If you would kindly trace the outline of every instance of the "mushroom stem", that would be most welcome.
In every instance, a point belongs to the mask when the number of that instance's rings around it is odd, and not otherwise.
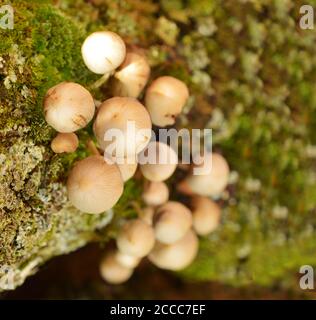
[[[112,76],[114,72],[108,72],[103,75],[97,80],[92,84],[89,87],[90,90],[95,90],[99,88],[108,81],[108,79]]]
[[[141,216],[143,213],[143,211],[140,205],[135,201],[131,201],[130,205],[131,203],[131,205],[138,215],[139,216]]]
[[[96,155],[99,156],[100,154],[100,153],[96,146],[95,147],[95,143],[91,140],[93,139],[89,139],[86,144],[87,148],[91,153],[92,155]]]

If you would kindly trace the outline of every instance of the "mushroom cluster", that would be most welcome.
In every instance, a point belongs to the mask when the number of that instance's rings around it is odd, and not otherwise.
[[[125,182],[134,176],[138,166],[144,180],[144,188],[142,197],[145,207],[137,209],[139,217],[123,222],[116,238],[116,248],[106,253],[100,264],[100,274],[105,281],[114,284],[119,284],[129,279],[142,259],[147,256],[149,261],[159,268],[176,271],[186,268],[196,257],[198,250],[198,236],[206,236],[213,232],[220,224],[221,210],[219,206],[211,197],[218,197],[228,185],[229,168],[227,162],[220,154],[208,153],[202,155],[198,165],[190,166],[188,175],[177,187],[178,191],[192,198],[187,206],[179,202],[169,199],[170,193],[166,180],[172,176],[179,165],[176,151],[166,144],[161,142],[151,141],[152,125],[163,127],[174,125],[177,117],[181,112],[187,101],[189,94],[186,84],[180,80],[170,76],[161,76],[151,82],[144,95],[143,104],[139,99],[150,78],[150,67],[146,58],[140,50],[129,50],[119,35],[109,31],[92,32],[86,39],[81,48],[83,60],[89,70],[103,76],[89,88],[96,89],[110,79],[110,87],[111,97],[97,104],[88,90],[79,84],[71,82],[60,83],[48,90],[44,100],[43,108],[46,122],[58,132],[51,144],[51,148],[56,154],[75,152],[79,144],[79,140],[75,132],[87,126],[93,120],[93,131],[97,146],[90,139],[87,145],[92,155],[75,163],[69,173],[67,183],[68,198],[72,205],[84,213],[100,214],[114,207],[122,195]],[[118,130],[121,134],[115,137],[115,144],[107,138],[107,134]],[[128,125],[131,120],[134,125],[134,135],[131,136]],[[200,171],[200,175],[195,175],[196,168]]]

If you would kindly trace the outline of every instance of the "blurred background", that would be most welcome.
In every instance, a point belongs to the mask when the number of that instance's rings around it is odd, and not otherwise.
[[[63,257],[59,257],[48,263],[36,275],[29,278],[24,285],[14,291],[2,294],[1,299],[17,299],[141,299],[209,299],[215,300],[228,299],[270,299],[274,300],[285,299],[316,299],[316,294],[315,290],[302,291],[298,285],[291,288],[284,287],[279,282],[270,287],[265,287],[256,285],[242,286],[232,286],[212,281],[185,281],[171,273],[158,269],[145,260],[141,264],[136,270],[133,276],[127,283],[120,285],[110,285],[105,283],[99,275],[98,265],[104,251],[97,245],[89,245],[77,252]],[[294,278],[299,282],[299,274],[294,274]]]

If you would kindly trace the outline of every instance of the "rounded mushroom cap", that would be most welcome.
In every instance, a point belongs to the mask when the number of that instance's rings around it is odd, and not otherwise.
[[[106,281],[109,283],[114,284],[119,284],[124,282],[128,280],[131,276],[133,272],[133,269],[122,265],[117,260],[114,253],[108,253],[101,261],[100,266],[99,268],[101,277]]]
[[[107,100],[100,105],[93,127],[95,135],[102,150],[105,150],[110,157],[124,159],[124,158],[133,157],[144,149],[150,141],[152,124],[148,113],[144,106],[134,98],[124,97],[115,97]],[[105,135],[109,134],[110,136],[105,140]],[[113,143],[115,148],[112,149]],[[115,138],[111,135],[114,134]]]
[[[78,136],[74,133],[58,133],[56,137],[52,140],[51,145],[51,149],[56,153],[64,153],[64,152],[68,153],[75,152],[79,144]]]
[[[70,172],[67,183],[67,188],[69,200],[75,207],[84,212],[98,214],[96,213],[101,213],[113,207],[117,203],[123,192],[123,181],[119,169],[115,164],[111,165],[105,162],[102,156],[91,156],[76,163]]]
[[[189,230],[183,238],[172,244],[164,244],[157,242],[154,248],[148,257],[151,262],[158,267],[162,269],[177,271],[185,268],[191,264],[195,258],[197,254],[198,250],[198,238],[192,230]]]
[[[150,114],[153,124],[158,126],[163,127],[174,124],[176,116],[180,114],[189,96],[189,92],[187,87],[185,83],[173,77],[169,76],[162,76],[153,81],[149,87],[146,92],[145,99],[145,104]]]
[[[200,196],[196,196],[192,199],[191,203],[192,207],[193,227],[197,234],[203,236],[207,235],[214,231],[218,226],[220,222],[221,210],[217,203],[213,201],[208,198]]]
[[[147,83],[150,75],[150,67],[145,57],[140,54],[132,52],[128,52],[124,61],[117,71],[114,76],[113,87],[113,93],[115,96],[130,97],[137,98]]]
[[[169,198],[169,190],[165,182],[150,182],[145,186],[142,197],[145,203],[149,206],[156,206],[161,205],[167,202]]]
[[[64,82],[55,86],[48,90],[44,100],[44,111],[46,122],[57,131],[63,133],[73,132],[86,126],[94,116],[95,108],[94,100],[88,90],[76,83],[68,82]]]
[[[155,211],[153,207],[146,207],[142,209],[140,215],[139,213],[139,218],[146,222],[147,223],[151,226],[152,226],[153,219],[154,213]]]
[[[229,179],[229,167],[226,160],[219,154],[214,153],[210,154],[210,153],[205,156],[207,158],[204,166],[202,165],[197,167],[202,168],[202,175],[193,175],[193,174],[186,178],[186,184],[189,190],[199,195],[206,196],[218,196],[226,187],[228,183]]]
[[[153,141],[149,143],[147,147],[138,157],[138,163],[139,161],[141,171],[144,177],[150,181],[157,182],[163,181],[168,179],[172,175],[176,169],[178,161],[177,153],[170,147],[167,144]]]
[[[190,210],[179,202],[170,201],[165,204],[159,207],[156,211],[153,218],[153,225],[156,239],[161,243],[170,244],[175,242],[182,238],[192,226],[192,216]]]
[[[118,263],[127,268],[135,268],[139,263],[141,259],[137,257],[125,254],[119,251],[116,251],[115,253],[115,257],[118,262]]]
[[[103,74],[111,72],[117,68],[124,60],[126,53],[126,49],[125,44],[121,37],[114,32],[106,31],[99,31],[91,34],[86,38],[82,46],[81,50],[83,59],[85,63],[89,70],[97,74]]]
[[[118,249],[123,253],[137,257],[143,257],[147,255],[152,249],[155,241],[154,234],[152,227],[142,220],[140,219],[136,219],[125,223],[125,224],[120,231],[118,236],[116,240]]]

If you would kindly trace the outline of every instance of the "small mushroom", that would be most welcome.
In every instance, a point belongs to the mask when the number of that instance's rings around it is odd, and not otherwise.
[[[152,249],[154,245],[155,240],[153,228],[141,219],[135,219],[124,224],[117,237],[116,241],[118,249],[123,253],[137,257],[143,257],[147,255]]]
[[[101,261],[100,266],[99,268],[101,277],[107,282],[111,284],[120,284],[127,281],[132,275],[133,273],[133,268],[129,268],[119,263],[115,256],[115,253],[111,252],[106,255]]]
[[[159,207],[155,212],[153,219],[153,226],[155,234],[156,239],[161,243],[170,244],[175,242],[182,238],[192,226],[192,216],[190,210],[182,204],[174,201],[170,201],[165,204]]]
[[[135,268],[139,263],[141,259],[137,257],[125,254],[117,250],[115,253],[115,257],[118,262],[123,266],[129,268]]]
[[[63,82],[49,89],[44,100],[44,111],[46,122],[57,131],[63,133],[69,133],[80,129],[86,126],[94,116],[95,108],[94,101],[89,91],[77,83],[67,82]]]
[[[181,192],[188,195],[197,194],[203,196],[219,196],[226,187],[228,183],[229,177],[229,167],[226,160],[220,154],[214,153],[207,153],[202,159],[202,164],[196,166],[192,169],[202,169],[198,174],[194,174],[194,171],[184,180],[179,184],[178,189]]]
[[[119,68],[114,75],[112,88],[114,96],[130,97],[137,98],[147,83],[150,75],[150,68],[148,63],[145,57],[138,53],[128,52],[125,59],[123,63]]]
[[[153,124],[163,127],[175,124],[175,119],[181,112],[189,96],[189,92],[187,86],[181,81],[173,77],[169,76],[162,76],[153,81],[149,87],[146,92],[145,99],[145,104],[150,114]]]
[[[123,191],[123,181],[118,167],[114,164],[109,164],[105,162],[102,156],[91,156],[76,163],[70,172],[67,183],[68,198],[75,207],[83,212],[96,214],[101,213],[113,207],[117,202],[121,196]]]
[[[68,153],[75,152],[79,144],[78,136],[74,133],[58,133],[56,137],[52,140],[51,145],[51,149],[56,153]]]
[[[166,143],[152,141],[148,145],[146,149],[138,156],[138,163],[139,161],[141,171],[144,177],[150,181],[157,182],[164,181],[168,179],[172,175],[176,169],[178,161],[177,153],[170,147]]]
[[[127,163],[127,160],[126,163],[120,164],[118,164],[119,169],[121,173],[123,181],[125,182],[129,180],[129,179],[133,177],[137,169],[138,164],[137,164],[136,160],[134,163]]]
[[[107,155],[114,160],[120,160],[115,163],[124,164],[125,159],[132,159],[146,147],[150,140],[152,126],[149,114],[143,105],[134,98],[126,97],[114,97],[103,102],[99,108],[93,127],[97,140],[102,150],[104,150]]]
[[[213,201],[206,197],[199,196],[195,196],[191,202],[193,222],[193,227],[198,235],[203,236],[210,234],[212,232],[219,226],[221,214],[221,210],[217,203]]]
[[[169,190],[165,182],[150,182],[145,185],[144,191],[142,197],[145,203],[149,206],[158,206],[163,204],[167,202],[169,198]]]
[[[82,46],[81,50],[83,59],[85,63],[89,70],[97,74],[104,74],[109,73],[115,70],[124,60],[126,53],[126,49],[125,44],[121,37],[117,34],[113,32],[107,31],[99,31],[91,34],[86,38]]]
[[[153,207],[146,207],[142,209],[139,214],[139,218],[146,222],[147,223],[151,226],[152,226],[153,220],[153,218],[155,210]]]
[[[184,237],[172,244],[165,244],[157,242],[154,248],[148,257],[151,262],[159,268],[169,270],[176,271],[184,269],[192,263],[196,256],[198,251],[198,239],[195,233],[191,229],[184,236]]]

